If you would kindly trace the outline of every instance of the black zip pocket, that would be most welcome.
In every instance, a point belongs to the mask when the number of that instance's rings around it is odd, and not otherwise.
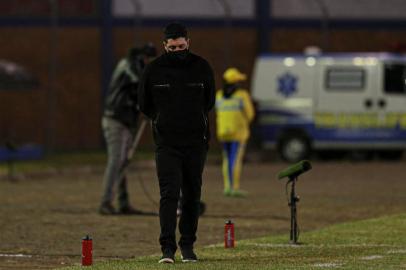
[[[202,83],[187,83],[186,85],[189,87],[193,87],[204,88],[204,84]]]
[[[153,86],[153,87],[160,88],[169,88],[170,86],[170,84],[156,84],[154,85]]]

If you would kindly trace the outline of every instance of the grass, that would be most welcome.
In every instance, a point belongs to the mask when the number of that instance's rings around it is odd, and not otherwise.
[[[38,160],[32,160],[14,161],[13,168],[14,173],[31,173],[40,172],[58,169],[64,169],[83,166],[106,166],[107,156],[106,151],[102,150],[97,151],[77,152],[70,152],[53,154],[45,157],[44,159]],[[151,150],[141,150],[136,153],[133,158],[135,160],[154,160],[154,152]],[[7,175],[9,172],[9,164],[6,162],[0,162],[0,175]],[[210,151],[208,157],[209,160],[217,161],[221,159],[221,153],[217,151]]]
[[[105,166],[107,158],[106,152],[101,150],[99,151],[77,152],[71,152],[54,154],[47,156],[43,159],[39,160],[33,160],[15,161],[13,165],[13,169],[15,173],[29,173],[42,172],[51,170],[66,169],[77,167],[86,166]],[[149,151],[145,151],[141,152],[138,152],[134,159],[137,160],[144,160],[153,158],[153,152]],[[5,161],[0,164],[0,175],[4,175],[8,173],[9,169],[8,165]]]
[[[201,260],[195,264],[187,264],[177,263],[173,265],[157,265],[158,255],[125,260],[112,260],[98,263],[85,269],[98,269],[102,270],[117,269],[127,270],[146,269],[211,269],[228,270],[251,269],[387,269],[406,269],[406,214],[334,225],[320,230],[304,233],[298,238],[302,243],[298,245],[288,245],[288,235],[273,236],[241,241],[237,242],[237,247],[233,249],[224,249],[222,245],[215,245],[196,250]],[[67,270],[84,269],[79,266],[63,268]]]

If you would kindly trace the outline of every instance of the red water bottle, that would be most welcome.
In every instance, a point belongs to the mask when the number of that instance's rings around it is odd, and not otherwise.
[[[225,229],[224,242],[225,248],[234,248],[235,244],[234,243],[234,225],[231,220],[228,220],[225,224]]]
[[[85,236],[87,237],[82,238],[82,266],[88,266],[92,265],[92,238],[89,237],[89,235]]]

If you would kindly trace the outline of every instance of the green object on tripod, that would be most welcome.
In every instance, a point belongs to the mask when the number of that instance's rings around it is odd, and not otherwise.
[[[290,166],[278,174],[278,179],[282,179],[286,177],[287,177],[290,179],[295,178],[301,174],[305,172],[310,170],[312,168],[311,163],[307,160],[303,160]]]

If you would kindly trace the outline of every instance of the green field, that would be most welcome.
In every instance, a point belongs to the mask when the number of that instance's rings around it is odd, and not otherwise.
[[[85,155],[64,154],[42,161],[18,163],[16,167],[17,181],[7,181],[6,174],[0,175],[0,269],[58,269],[69,266],[78,269],[93,269],[80,267],[81,238],[88,233],[93,239],[95,269],[158,269],[170,267],[193,269],[398,269],[405,269],[405,236],[396,232],[406,228],[404,216],[374,221],[361,221],[380,217],[406,214],[406,182],[404,178],[404,162],[313,162],[313,169],[301,177],[297,187],[298,194],[301,198],[298,213],[302,245],[295,247],[287,245],[289,226],[289,209],[285,192],[285,181],[277,181],[277,173],[288,166],[283,163],[269,162],[244,164],[242,187],[248,192],[247,198],[234,198],[224,197],[220,163],[210,162],[205,167],[203,197],[208,210],[200,219],[196,249],[201,261],[193,265],[158,265],[159,251],[159,218],[152,216],[101,216],[97,212],[101,192],[105,158],[104,153],[89,153]],[[153,160],[147,158],[141,162],[134,162],[129,171],[129,188],[134,206],[147,211],[157,211],[158,207],[148,199],[145,190],[149,193],[155,201],[159,200],[159,192]],[[235,222],[238,247],[233,250],[225,250],[220,246],[209,246],[223,241],[224,222],[229,219]],[[50,170],[37,170],[39,163]],[[272,238],[257,238],[270,235]],[[146,184],[144,191],[140,183]]]
[[[178,255],[176,265],[159,265],[157,262],[159,255],[138,258],[130,260],[114,260],[97,263],[93,266],[85,269],[121,269],[125,270],[146,269],[228,269],[232,270],[243,269],[386,269],[406,269],[406,214],[399,215],[333,225],[319,230],[303,233],[299,238],[301,245],[288,245],[288,235],[273,236],[241,241],[237,242],[237,247],[233,249],[224,249],[221,244],[202,248],[197,250],[200,262],[192,264],[182,264]],[[63,268],[66,269],[83,269],[81,266]]]

